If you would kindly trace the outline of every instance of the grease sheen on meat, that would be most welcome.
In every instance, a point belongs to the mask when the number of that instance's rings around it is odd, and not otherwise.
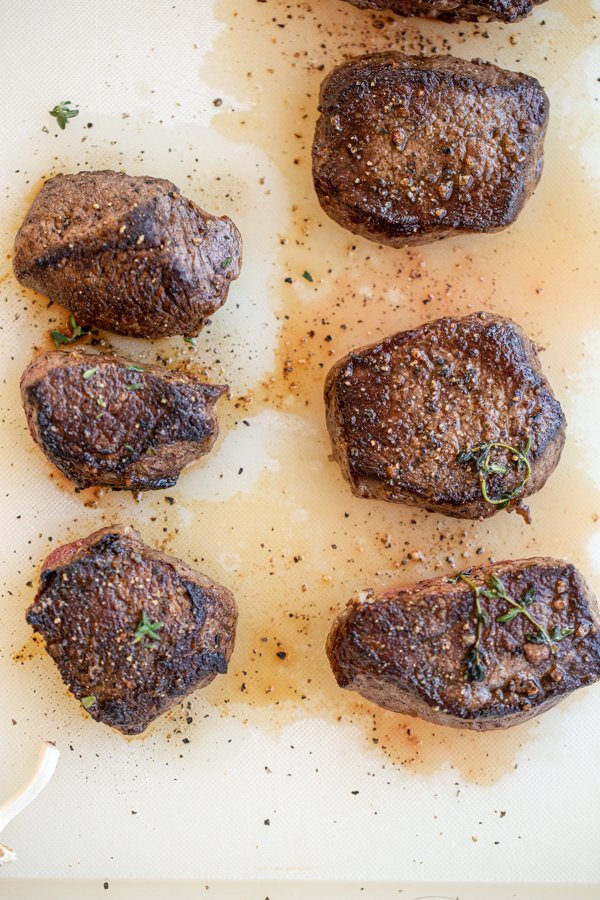
[[[219,433],[214,404],[227,390],[227,386],[206,384],[191,375],[155,366],[137,366],[123,358],[75,351],[57,351],[37,356],[24,371],[21,381],[21,396],[32,436],[51,462],[80,487],[101,485],[136,491],[170,487],[175,484],[182,469],[210,451]]]
[[[67,307],[81,321],[116,333],[144,337],[198,334],[208,317],[225,303],[231,280],[238,278],[241,262],[241,236],[230,218],[211,216],[181,194],[178,188],[168,180],[107,171],[55,176],[47,182],[36,197],[16,237],[13,264],[17,280]]]
[[[365,9],[388,10],[403,16],[420,16],[437,18],[447,21],[479,21],[483,18],[503,21],[508,23],[515,22],[531,14],[535,6],[540,4],[546,0],[347,0],[354,5]]]
[[[506,601],[481,598],[488,618],[482,632],[481,651],[486,666],[483,680],[469,681],[465,668],[465,657],[476,641],[474,592],[468,584],[440,577],[365,600],[353,600],[333,624],[327,642],[327,654],[339,685],[358,693],[382,707],[444,725],[481,730],[510,727],[545,711],[575,690],[600,679],[600,615],[596,600],[577,569],[561,560],[534,558],[473,568],[468,577],[478,586],[485,586],[493,575],[501,580],[508,595],[520,601],[527,591],[536,590],[529,611],[548,632],[564,629],[570,633],[552,647],[531,641],[532,625],[521,613],[508,622],[497,621],[512,608]]]
[[[128,734],[139,734],[155,719],[191,692],[209,684],[218,675],[226,672],[234,645],[237,611],[232,593],[180,560],[148,547],[133,528],[114,525],[53,551],[43,565],[38,593],[27,613],[28,623],[44,637],[48,651],[70,691],[83,702],[92,718]],[[135,637],[144,613],[151,623],[161,623],[158,640],[147,638],[136,641]]]
[[[396,247],[427,242],[455,234],[499,231],[514,221],[539,180],[543,164],[543,143],[548,117],[548,99],[536,79],[478,61],[470,62],[448,56],[421,58],[388,51],[354,59],[335,68],[322,83],[313,150],[313,178],[319,202],[328,215],[353,233]]]
[[[535,347],[514,321],[480,311],[464,318],[448,317],[393,335],[378,343],[356,350],[335,364],[326,378],[325,393],[327,420],[334,455],[355,495],[404,503],[461,518],[480,518],[492,515],[499,509],[485,500],[474,466],[459,463],[459,453],[490,441],[501,441],[518,450],[527,448],[532,472],[521,496],[525,497],[539,491],[558,463],[564,445],[566,424],[562,410],[541,370]],[[523,478],[506,450],[495,451],[492,459],[508,468],[506,475],[493,474],[487,479],[488,495],[494,499],[518,486]]]

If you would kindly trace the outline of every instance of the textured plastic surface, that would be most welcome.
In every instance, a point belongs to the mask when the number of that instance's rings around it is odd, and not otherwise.
[[[1,47],[3,242],[0,454],[4,473],[0,553],[3,586],[0,639],[0,795],[8,794],[28,767],[40,739],[54,739],[62,751],[61,766],[46,792],[2,836],[19,852],[1,896],[35,896],[20,878],[142,878],[406,880],[413,882],[598,882],[600,687],[587,689],[537,721],[506,734],[476,735],[433,728],[380,712],[336,689],[322,652],[329,619],[356,590],[415,580],[485,559],[540,554],[572,557],[598,592],[600,580],[599,504],[597,458],[600,342],[598,224],[598,2],[551,0],[518,26],[451,26],[370,15],[337,0],[115,2],[39,4],[26,0],[4,8]],[[232,384],[232,401],[222,412],[222,436],[212,456],[183,475],[177,488],[136,501],[126,494],[80,494],[54,473],[27,434],[18,394],[19,375],[35,351],[49,348],[48,329],[66,324],[65,312],[17,286],[9,270],[12,237],[43,176],[84,167],[113,168],[168,177],[210,212],[231,214],[245,236],[245,262],[241,279],[194,349],[178,339],[152,344],[110,338],[113,346],[137,359],[187,361]],[[513,315],[546,350],[542,361],[569,418],[568,442],[559,470],[532,503],[533,526],[507,515],[471,525],[352,498],[328,455],[320,392],[324,371],[341,353],[386,333],[439,315],[485,308]],[[349,54],[393,46],[416,50],[485,57],[539,76],[551,97],[552,114],[543,182],[516,225],[503,235],[454,241],[404,254],[351,238],[319,211],[310,182],[310,142],[322,72]],[[69,695],[23,619],[43,558],[54,546],[114,521],[131,522],[146,536],[234,589],[240,608],[240,635],[230,674],[161,721],[141,740],[128,740],[92,722]],[[82,110],[61,132],[47,110],[68,98]],[[214,896],[267,896],[248,892],[218,894]],[[545,898],[567,897],[549,886]]]

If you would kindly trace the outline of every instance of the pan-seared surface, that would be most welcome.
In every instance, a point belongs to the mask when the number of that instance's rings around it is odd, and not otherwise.
[[[79,321],[122,334],[150,337],[180,334],[195,335],[201,330],[209,316],[225,302],[231,281],[238,277],[241,263],[241,235],[229,218],[211,216],[182,195],[176,186],[167,180],[105,171],[56,176],[47,182],[36,197],[16,237],[13,264],[17,280],[70,309]]]
[[[480,730],[509,727],[545,711],[576,689],[600,679],[600,617],[597,601],[574,566],[559,560],[537,558],[477,567],[466,576],[476,587],[487,589],[494,575],[508,596],[518,603],[527,600],[526,611],[554,640],[544,643],[540,631],[521,611],[508,621],[497,621],[515,609],[507,599],[480,596],[483,617],[477,670],[473,662],[478,628],[474,588],[464,581],[440,577],[363,601],[353,600],[333,624],[327,643],[328,657],[339,685],[356,692],[386,708],[441,724]]]
[[[546,0],[476,0],[472,3],[467,0],[347,0],[356,6],[366,9],[389,10],[399,15],[433,17],[448,21],[479,21],[483,18],[502,21],[508,23],[517,21],[531,14],[533,8]]]
[[[454,234],[499,231],[514,221],[540,178],[543,162],[543,142],[548,116],[548,99],[536,79],[482,62],[471,62],[447,56],[421,58],[388,52],[356,58],[335,68],[323,82],[313,149],[313,172],[315,188],[322,207],[337,222],[356,234],[397,247],[426,242]]]
[[[219,433],[214,404],[227,390],[226,386],[205,384],[190,375],[153,366],[139,367],[122,358],[76,351],[56,351],[39,356],[26,368],[21,380],[22,400],[32,436],[51,462],[80,487],[100,485],[137,491],[170,487],[175,484],[183,468],[210,451]]]
[[[44,563],[38,593],[27,613],[27,621],[45,638],[47,650],[57,665],[64,682],[93,718],[130,735],[142,732],[149,723],[194,690],[208,685],[218,673],[225,673],[234,645],[237,610],[232,593],[181,561],[145,545],[137,532],[130,527],[112,526],[55,550]],[[155,636],[139,629],[145,615]]]
[[[486,501],[474,462],[461,463],[458,454],[488,442],[503,442],[518,450],[526,448],[531,471],[520,498],[539,491],[559,461],[565,437],[566,420],[540,367],[535,347],[514,321],[482,312],[463,317],[442,318],[413,330],[398,333],[378,343],[353,352],[335,364],[326,378],[325,395],[328,427],[335,456],[355,495],[401,502],[464,519],[491,516],[500,506]],[[499,446],[490,453],[490,462],[506,467],[506,474],[490,473],[485,480],[488,497],[493,500],[517,488],[524,478],[512,454]]]

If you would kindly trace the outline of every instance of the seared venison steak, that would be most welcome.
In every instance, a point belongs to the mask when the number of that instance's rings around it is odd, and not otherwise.
[[[325,387],[327,422],[335,457],[356,496],[401,502],[460,518],[484,518],[501,509],[517,506],[523,498],[539,490],[557,465],[564,445],[566,424],[562,410],[540,368],[535,346],[516,323],[499,316],[480,312],[463,318],[453,317],[440,319],[353,352],[335,364],[327,376]]]
[[[231,280],[238,278],[241,262],[241,234],[229,218],[211,216],[182,195],[176,186],[167,180],[107,171],[55,176],[46,183],[36,197],[16,237],[13,264],[17,280],[67,307],[79,320],[116,333],[150,338],[176,334],[195,335],[201,330],[209,316],[225,303]]]
[[[356,58],[335,68],[323,82],[313,149],[313,178],[319,201],[327,215],[352,232],[395,247],[428,242],[454,234],[498,231],[513,223],[539,180],[543,163],[543,147],[549,104],[541,85],[533,78],[480,62],[470,62],[448,56],[423,58],[388,52]]]
[[[453,578],[437,578],[365,600],[353,600],[333,624],[326,644],[329,660],[339,685],[358,693],[382,707],[444,725],[481,730],[509,727],[524,721],[552,707],[571,692],[600,679],[600,612],[595,598],[574,566],[559,560],[535,558],[479,567]]]
[[[228,390],[227,386],[206,384],[189,375],[155,366],[137,366],[125,359],[101,354],[89,354],[76,350],[69,352],[55,351],[37,357],[27,367],[21,379],[22,400],[31,434],[50,461],[81,488],[100,485],[137,491],[171,487],[175,484],[182,469],[210,451],[219,433],[214,404]]]
[[[546,0],[475,0],[471,2],[467,0],[347,0],[357,6],[365,9],[388,10],[403,16],[420,16],[437,18],[447,21],[478,21],[482,18],[510,23],[517,21],[531,14],[533,8]]]
[[[27,621],[45,638],[47,651],[54,660],[66,685],[93,718],[126,734],[139,734],[156,718],[194,690],[208,685],[219,674],[226,672],[234,645],[237,611],[231,592],[179,560],[147,546],[132,527],[112,526],[55,550],[44,562],[37,596],[27,612]]]

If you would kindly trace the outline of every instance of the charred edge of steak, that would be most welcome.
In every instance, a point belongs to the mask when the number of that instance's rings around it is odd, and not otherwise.
[[[76,351],[57,351],[37,357],[26,369],[21,380],[22,400],[32,436],[50,461],[81,488],[102,484],[117,489],[140,491],[170,487],[177,482],[181,470],[211,450],[218,435],[218,424],[214,407],[218,399],[229,391],[227,386],[206,384],[189,375],[155,366],[139,367],[122,358]]]
[[[405,503],[459,518],[484,518],[495,514],[502,507],[486,502],[474,464],[460,464],[459,453],[489,441],[501,441],[519,449],[531,442],[527,456],[532,472],[512,506],[541,489],[559,462],[565,439],[566,419],[543,373],[534,345],[517,324],[500,316],[480,312],[464,317],[443,318],[353,351],[335,364],[327,375],[324,391],[328,429],[332,444],[332,454],[355,495]],[[486,482],[490,497],[515,489],[522,480],[510,452],[492,459],[506,463],[507,474],[489,476]]]
[[[478,623],[472,586],[455,578],[435,578],[364,601],[352,600],[332,625],[327,641],[327,654],[338,684],[385,708],[440,724],[477,730],[511,727],[546,711],[576,689],[600,680],[600,614],[597,601],[579,572],[573,566],[559,560],[536,558],[477,567],[467,573],[469,580],[482,588],[490,587],[492,575],[499,578],[508,595],[519,602],[529,596],[528,612],[553,635],[561,634],[552,647],[543,641],[538,630],[519,612],[507,621],[498,621],[514,608],[502,599],[481,597],[485,617],[480,641],[482,671],[474,673],[467,665],[477,639]]]
[[[135,529],[113,525],[54,551],[44,563],[38,592],[27,613],[27,621],[44,637],[49,654],[54,660],[66,685],[94,719],[128,734],[138,734],[187,694],[210,683],[219,674],[225,673],[234,646],[237,611],[232,593],[179,560],[146,546]],[[143,612],[157,625],[158,638],[145,637],[139,630]]]

